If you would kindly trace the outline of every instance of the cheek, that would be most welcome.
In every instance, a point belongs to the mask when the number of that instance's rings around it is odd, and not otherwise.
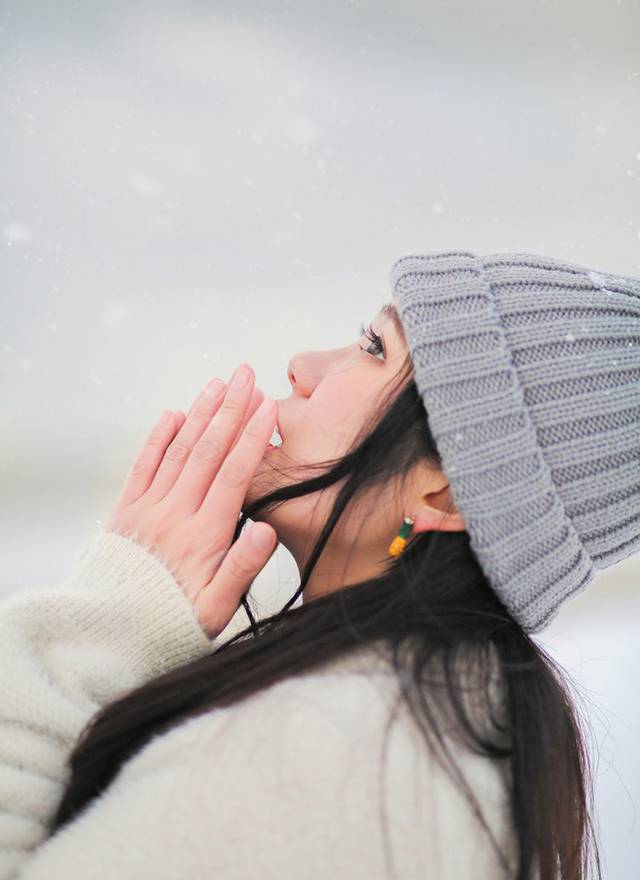
[[[316,440],[322,439],[328,443],[349,440],[357,433],[369,411],[371,404],[367,399],[367,386],[355,376],[345,373],[344,375],[326,378],[321,386],[316,389],[310,401],[306,429]]]

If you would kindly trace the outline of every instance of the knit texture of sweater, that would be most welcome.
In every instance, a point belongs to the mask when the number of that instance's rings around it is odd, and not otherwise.
[[[471,877],[477,880],[505,877],[499,858],[463,792],[428,751],[423,737],[406,708],[397,709],[397,676],[369,647],[275,684],[235,704],[209,711],[153,738],[124,764],[111,784],[56,835],[47,832],[69,780],[68,758],[86,722],[106,704],[166,671],[212,652],[219,642],[207,638],[179,586],[161,560],[127,537],[101,531],[94,534],[66,581],[50,589],[29,589],[0,602],[0,880],[174,880],[264,878],[319,880],[335,877],[367,880]],[[505,768],[452,743],[448,745],[503,853],[513,853]],[[397,714],[385,737],[394,706]]]

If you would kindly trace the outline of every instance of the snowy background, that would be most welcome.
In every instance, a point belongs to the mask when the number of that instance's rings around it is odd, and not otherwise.
[[[2,93],[0,225],[2,250],[0,525],[2,559],[0,595],[61,580],[94,527],[108,517],[134,455],[163,408],[185,409],[210,376],[228,377],[243,359],[254,365],[258,385],[272,397],[288,396],[287,361],[298,350],[347,345],[389,296],[388,273],[392,261],[405,254],[461,248],[484,253],[523,251],[553,255],[607,272],[640,276],[640,8],[638,0],[562,0],[522,3],[390,2],[132,2],[84,3],[0,2],[0,61]],[[597,816],[606,878],[629,880],[640,875],[640,714],[636,688],[640,673],[640,560],[630,559],[605,572],[537,638],[569,670],[585,695],[595,742]],[[267,613],[284,603],[299,581],[289,553],[280,547],[253,591]],[[229,627],[248,623],[241,610]]]

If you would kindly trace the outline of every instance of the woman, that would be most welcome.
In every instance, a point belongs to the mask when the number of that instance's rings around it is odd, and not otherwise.
[[[95,535],[67,582],[55,590],[17,595],[1,605],[0,878],[246,878],[585,877],[592,855],[600,872],[590,814],[591,780],[583,735],[566,674],[530,639],[591,582],[594,573],[639,549],[640,279],[611,275],[536,254],[477,255],[462,251],[401,258],[391,269],[394,298],[355,342],[338,349],[300,353],[289,361],[290,396],[276,407],[258,390],[250,367],[242,384],[198,396],[187,416],[177,412],[154,428],[130,472],[107,528]],[[280,540],[291,551],[301,572],[301,584],[280,612],[256,622],[245,595]],[[250,625],[226,642],[219,638],[242,601]],[[279,448],[267,445],[277,421],[284,441]]]

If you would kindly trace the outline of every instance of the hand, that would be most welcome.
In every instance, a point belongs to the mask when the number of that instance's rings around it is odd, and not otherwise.
[[[131,469],[115,508],[105,529],[133,539],[162,559],[195,609],[199,622],[208,636],[213,639],[228,625],[250,584],[269,560],[277,544],[277,532],[267,523],[255,523],[239,537],[229,550],[249,484],[263,456],[277,421],[277,404],[254,388],[254,375],[250,367],[244,364],[237,369],[228,388],[219,380],[219,392],[211,391],[212,379],[195,400],[186,418],[181,412],[177,420],[171,411],[154,427]],[[245,387],[235,387],[234,380],[243,369],[250,375]],[[264,411],[258,410],[261,402],[266,405]]]

